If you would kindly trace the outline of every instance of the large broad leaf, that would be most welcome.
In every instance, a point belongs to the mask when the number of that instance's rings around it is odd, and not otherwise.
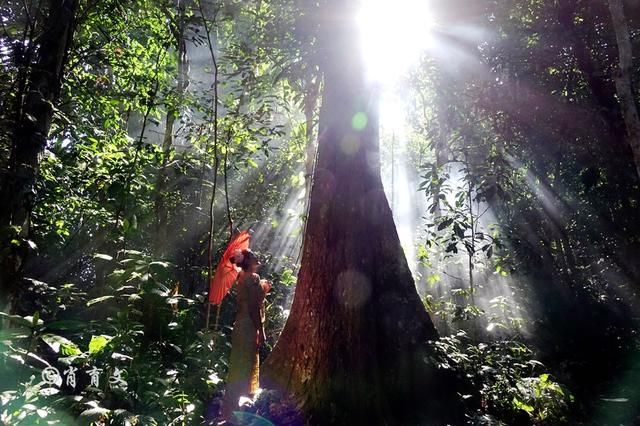
[[[87,322],[78,320],[61,320],[57,321],[50,322],[46,324],[46,330],[54,330],[75,331],[80,330],[87,327]]]
[[[16,327],[14,328],[8,328],[0,331],[0,342],[9,341],[16,339],[25,339],[30,337],[32,333],[30,329],[23,327]]]
[[[442,230],[449,226],[453,223],[453,219],[446,219],[439,224],[437,228],[438,231]]]
[[[37,313],[33,316],[27,316],[11,315],[0,311],[0,316],[8,319],[13,323],[28,327],[32,327],[39,326],[45,323],[39,318],[39,313]]]
[[[534,407],[525,403],[525,402],[518,400],[515,396],[512,401],[512,402],[516,408],[520,409],[530,414],[534,411]]]
[[[89,344],[88,349],[90,354],[95,354],[101,351],[109,342],[112,338],[111,336],[101,335],[96,336],[92,336],[91,340]]]
[[[71,356],[80,355],[82,352],[76,344],[69,340],[61,336],[53,334],[44,334],[39,337],[55,352],[59,353],[65,356]]]
[[[111,411],[108,409],[100,407],[95,407],[82,411],[80,414],[81,417],[97,420],[101,419],[104,417],[108,417]]]
[[[88,306],[108,300],[113,298],[116,296],[110,295],[105,295],[107,296],[102,296],[88,301],[86,305]]]
[[[113,257],[109,255],[105,254],[97,253],[93,255],[94,259],[99,259],[107,261],[112,261],[113,259]]]

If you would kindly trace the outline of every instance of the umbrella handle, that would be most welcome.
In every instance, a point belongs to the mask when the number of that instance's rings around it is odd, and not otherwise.
[[[220,314],[221,308],[221,304],[218,304],[217,306],[215,323],[214,326],[214,330],[217,330],[219,323]],[[211,303],[208,303],[207,306],[205,329],[209,329],[209,324],[211,307]]]
[[[217,305],[216,316],[214,328],[214,331],[218,329],[220,316],[221,308],[221,303]]]
[[[206,316],[205,329],[209,329],[209,325],[210,313],[211,303],[207,303],[207,309]]]
[[[221,307],[221,303],[217,305],[216,319],[215,322],[214,331],[216,331],[218,327],[220,314]],[[214,348],[216,343],[217,337],[217,333],[214,333],[212,343],[212,349]],[[208,321],[209,317],[207,315],[207,323]],[[210,309],[210,303],[209,305],[208,312]],[[208,330],[208,325],[207,328]]]

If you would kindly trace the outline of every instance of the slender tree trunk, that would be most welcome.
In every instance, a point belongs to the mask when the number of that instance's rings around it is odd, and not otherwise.
[[[77,2],[73,0],[48,0],[48,11],[44,33],[34,42],[39,46],[37,60],[32,66],[25,97],[21,105],[22,110],[13,135],[13,147],[9,170],[0,193],[2,201],[0,209],[0,216],[2,270],[0,274],[0,298],[4,300],[13,296],[17,289],[20,272],[27,252],[9,241],[16,237],[9,231],[13,225],[19,228],[21,237],[28,238],[29,226],[29,217],[33,207],[36,179],[39,167],[39,157],[45,148],[52,121],[54,106],[60,94],[64,66],[72,40]]]
[[[450,122],[448,106],[446,103],[445,94],[440,91],[435,95],[436,119],[435,123],[438,129],[437,136],[433,147],[435,159],[433,174],[437,179],[432,188],[431,194],[433,209],[432,213],[435,218],[441,218],[442,212],[440,198],[442,191],[440,179],[445,172],[445,168],[448,162],[449,143],[450,131],[449,120]],[[423,107],[423,119],[427,124],[430,120],[426,107]],[[426,97],[421,94],[423,105],[427,102]],[[446,85],[443,80],[437,80],[440,85]]]
[[[622,0],[609,0],[608,2],[614,29],[616,36],[619,59],[619,69],[615,76],[615,81],[616,89],[622,112],[627,132],[627,137],[632,153],[638,175],[640,178],[640,120],[635,99],[632,82],[633,61],[631,42]]]
[[[155,239],[154,250],[156,254],[162,257],[166,255],[166,250],[168,215],[166,195],[166,190],[168,179],[168,173],[167,166],[173,144],[173,136],[176,110],[168,110],[165,122],[165,131],[162,148],[163,152],[163,157],[156,176],[156,182],[154,206],[155,216]]]
[[[168,181],[168,171],[167,167],[173,146],[175,121],[179,117],[180,109],[188,84],[188,71],[189,65],[186,48],[186,42],[184,38],[185,22],[185,11],[184,4],[180,4],[175,33],[178,60],[177,81],[174,99],[171,99],[167,109],[167,114],[165,124],[165,132],[163,140],[163,155],[161,164],[156,177],[155,206],[154,210],[156,219],[155,224],[155,251],[160,256],[167,256],[168,219],[169,215],[167,207],[166,193]]]
[[[348,5],[333,0],[327,14],[331,27],[323,30],[327,56],[324,62],[324,88],[320,114],[318,158],[315,169],[300,273],[291,312],[281,336],[263,368],[262,386],[285,389],[298,398],[312,424],[385,424],[415,415],[416,406],[421,409],[441,403],[442,399],[432,398],[436,380],[429,379],[430,370],[425,362],[426,342],[438,335],[420,300],[397,234],[380,176],[376,103],[374,96],[364,82],[353,25],[347,18],[353,14]],[[414,406],[417,397],[421,402]]]
[[[432,187],[432,192],[431,196],[432,200],[434,221],[439,220],[442,216],[441,200],[442,190],[442,180],[448,167],[450,128],[449,108],[446,102],[445,93],[437,92],[435,99],[437,111],[436,115],[438,130],[438,134],[434,147],[435,161],[433,173],[437,180]],[[436,301],[448,296],[450,287],[452,289],[455,281],[450,281],[446,279],[435,284]],[[447,317],[439,318],[436,314],[435,319],[438,329],[446,335],[450,334],[451,328],[451,324]],[[448,273],[446,263],[441,263],[440,256],[435,256],[433,264],[432,270],[437,272],[441,270],[444,274]],[[445,87],[444,77],[443,75],[439,81],[441,87]],[[425,123],[430,121],[425,109],[424,114]],[[422,102],[426,102],[425,97]]]

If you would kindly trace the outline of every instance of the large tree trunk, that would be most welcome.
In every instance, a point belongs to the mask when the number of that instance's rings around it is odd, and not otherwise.
[[[324,88],[320,114],[318,158],[315,169],[300,273],[291,312],[281,336],[263,368],[262,386],[284,389],[293,394],[301,403],[312,424],[371,424],[394,423],[402,418],[416,420],[410,404],[420,398],[420,410],[443,401],[428,397],[436,382],[428,377],[431,371],[425,359],[427,340],[435,338],[437,333],[419,298],[398,237],[380,177],[377,112],[374,95],[364,82],[353,25],[347,18],[354,12],[334,1],[327,20],[333,27],[323,29],[327,56],[324,62]]]
[[[12,227],[19,227],[22,237],[27,237],[29,228],[29,216],[32,209],[40,154],[44,151],[53,115],[53,107],[59,96],[64,65],[71,43],[77,2],[73,0],[48,0],[48,14],[44,31],[36,42],[38,46],[38,57],[36,63],[32,65],[26,96],[21,104],[13,139],[13,146],[9,171],[4,180],[1,193],[2,205],[0,209],[0,227],[2,231],[2,270],[0,274],[0,296],[3,300],[15,294],[19,272],[24,262],[25,251],[9,241],[16,237],[9,231]]]
[[[305,129],[306,154],[305,169],[306,170],[305,177],[306,194],[308,198],[310,193],[313,170],[315,163],[316,146],[314,138],[314,114],[316,109],[319,87],[319,78],[309,77],[309,81],[306,87],[306,91],[304,99]]]
[[[615,79],[616,90],[621,106],[622,113],[627,131],[627,139],[632,151],[633,158],[639,178],[640,176],[640,121],[633,91],[632,80],[631,74],[633,69],[632,56],[632,47],[628,28],[624,12],[623,4],[623,0],[609,0],[608,2],[614,29],[616,36],[619,59],[619,69]]]
[[[640,273],[637,260],[640,247],[629,238],[638,227],[639,222],[634,219],[637,208],[633,201],[638,195],[639,176],[637,153],[632,149],[627,124],[627,116],[624,110],[626,102],[633,101],[633,96],[623,99],[616,93],[621,88],[616,86],[615,78],[611,79],[602,64],[598,64],[589,48],[588,35],[581,33],[576,25],[576,15],[588,20],[588,25],[594,28],[601,23],[600,18],[601,14],[600,5],[604,6],[605,10],[608,4],[603,2],[583,2],[576,0],[558,0],[558,20],[566,32],[566,37],[574,53],[578,67],[589,87],[595,107],[605,123],[603,134],[597,137],[602,138],[602,152],[605,156],[594,165],[606,170],[605,185],[610,193],[628,194],[619,198],[619,206],[612,206],[610,217],[602,217],[602,223],[609,227],[620,243],[618,263],[625,268],[629,277],[638,277]],[[626,33],[628,38],[628,30],[625,25],[614,30],[622,36]],[[622,3],[618,3],[618,13],[622,13]],[[625,52],[632,53],[629,45]],[[632,63],[629,55],[628,64]],[[624,24],[624,14],[621,20]]]

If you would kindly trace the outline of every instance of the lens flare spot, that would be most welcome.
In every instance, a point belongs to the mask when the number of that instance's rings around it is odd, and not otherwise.
[[[340,142],[341,149],[344,153],[348,155],[352,155],[356,154],[359,150],[360,146],[360,138],[356,135],[350,133],[345,135]]]
[[[366,114],[363,112],[358,112],[352,117],[351,124],[353,129],[359,131],[363,130],[366,126],[368,122],[368,118]]]

